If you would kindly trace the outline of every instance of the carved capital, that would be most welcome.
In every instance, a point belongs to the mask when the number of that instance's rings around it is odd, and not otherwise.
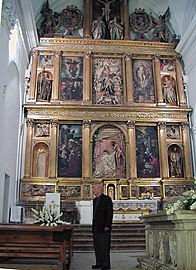
[[[51,127],[57,127],[59,122],[58,120],[54,119],[53,119],[49,122],[51,123]]]
[[[54,57],[59,58],[61,56],[62,52],[60,51],[55,51],[54,53]]]
[[[90,128],[91,122],[91,120],[84,120],[83,123],[83,128]]]
[[[39,53],[38,50],[33,50],[31,54],[32,54],[32,57],[37,57]]]
[[[85,58],[88,59],[91,57],[92,52],[90,51],[85,54]]]
[[[124,55],[125,61],[129,61],[128,60],[130,61],[132,57],[132,54],[130,53],[125,53]]]
[[[154,55],[153,58],[154,61],[160,61],[160,55]]]
[[[189,122],[184,122],[186,123],[182,123],[182,129],[189,129]]]
[[[32,119],[28,119],[26,120],[27,128],[32,127],[33,127],[34,123],[34,120]]]
[[[166,129],[166,122],[159,122],[158,124],[161,130],[162,129]]]
[[[134,129],[135,127],[135,121],[127,121],[127,125],[128,129]]]

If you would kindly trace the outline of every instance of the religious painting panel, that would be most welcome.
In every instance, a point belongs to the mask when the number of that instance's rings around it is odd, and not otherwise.
[[[136,146],[137,168],[137,177],[146,178],[159,177],[160,175],[159,158],[158,139],[157,128],[156,126],[137,126],[136,129]]]
[[[60,95],[60,100],[65,101],[81,101],[83,98],[83,57],[69,56],[63,56],[62,59],[61,74]]]
[[[163,94],[164,102],[169,105],[177,105],[177,97],[176,86],[176,82],[175,78],[169,75],[163,75],[161,79],[162,90]]]
[[[180,196],[185,192],[191,190],[196,190],[196,186],[189,184],[178,184],[172,183],[170,184],[165,184],[164,187],[164,196],[169,198],[171,197]]]
[[[161,59],[160,62],[160,68],[161,74],[166,73],[171,73],[175,72],[175,65],[174,60],[166,59]]]
[[[168,148],[168,159],[169,173],[169,177],[178,178],[180,178],[184,177],[184,173],[183,162],[184,164],[183,155],[183,150],[181,146],[177,144],[171,144]]]
[[[53,61],[54,57],[53,55],[49,55],[43,54],[45,55],[40,55],[39,58],[39,66],[42,68],[52,68],[53,66]]]
[[[38,203],[38,200],[42,201],[46,201],[45,200],[46,193],[54,193],[55,191],[55,184],[47,184],[49,185],[43,184],[29,184],[23,183],[21,187],[21,198],[22,200],[31,201],[37,201]]]
[[[59,127],[59,135],[58,156],[58,174],[57,172],[58,177],[81,177],[82,175],[82,125],[76,124],[61,124]]]
[[[139,190],[139,198],[143,199],[147,199],[160,198],[161,196],[161,186],[157,185],[158,186],[153,185],[150,185],[146,186],[138,186]]]
[[[128,185],[121,185],[120,188],[120,195],[121,199],[128,199],[129,197],[129,189]]]
[[[49,123],[37,123],[35,124],[34,135],[36,137],[49,137],[50,135],[50,127]]]
[[[72,198],[81,198],[81,186],[77,186],[76,185],[72,186],[58,186],[58,191],[61,195],[61,199],[64,200]]]
[[[110,125],[101,127],[94,133],[93,138],[93,178],[122,178],[126,177],[126,150],[125,137],[122,131],[118,128],[114,126],[108,126]]]
[[[93,104],[114,105],[122,105],[123,103],[123,72],[122,59],[120,58],[94,58],[93,61]]]
[[[49,102],[51,98],[52,88],[52,84],[53,80],[52,73],[47,71],[42,71],[44,72],[39,73],[38,77],[37,86],[37,101],[42,101],[46,102],[47,101]]]
[[[180,140],[181,138],[181,131],[180,126],[172,125],[171,126],[167,126],[166,128],[167,140]]]
[[[154,103],[155,101],[155,93],[153,75],[152,61],[150,60],[142,60],[134,59],[132,60],[133,66],[133,74],[134,102],[139,103]]]

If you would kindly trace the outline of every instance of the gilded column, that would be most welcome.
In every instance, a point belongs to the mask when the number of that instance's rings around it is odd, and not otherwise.
[[[85,178],[89,178],[91,173],[92,164],[92,160],[90,154],[90,132],[91,122],[90,120],[86,121],[84,119],[83,124],[83,130],[82,151],[83,149],[82,154],[83,152],[82,159],[83,177]]]
[[[179,102],[180,106],[185,106],[186,104],[186,100],[184,90],[183,83],[183,79],[181,66],[179,58],[181,57],[178,57],[180,56],[176,57],[175,62],[176,76],[177,86],[179,97]]]
[[[157,101],[158,105],[159,105],[163,104],[164,100],[163,99],[163,95],[161,82],[160,69],[160,57],[161,56],[158,55],[154,56],[153,61],[154,66],[154,70],[155,84],[157,96]]]
[[[50,151],[49,172],[50,172],[49,175],[50,178],[54,178],[56,177],[57,163],[57,134],[58,120],[51,120],[51,136]]]
[[[33,127],[33,120],[31,119],[27,119],[26,124],[27,124],[27,128],[26,143],[25,159],[25,163],[24,174],[25,178],[30,178],[31,174],[31,170],[32,166],[31,167],[32,159],[32,143]]]
[[[189,124],[187,123],[183,123],[182,128],[183,143],[184,153],[184,164],[185,172],[185,176],[187,179],[191,179],[192,177],[192,173],[191,158],[190,154],[191,154],[190,148],[189,133]]]
[[[61,53],[62,52],[58,51],[54,53],[54,69],[53,86],[51,98],[51,102],[53,102],[59,100],[59,92],[60,86],[59,88],[60,78],[60,59]]]
[[[128,1],[129,2],[128,0],[124,0],[123,3],[123,11],[124,19],[123,17],[124,21],[124,39],[130,39],[130,31],[129,16],[129,5]]]
[[[83,37],[86,38],[91,38],[91,34],[92,18],[92,2],[94,1],[88,0],[84,0],[84,15],[83,32]]]
[[[85,54],[84,61],[84,72],[85,70],[84,74],[83,89],[83,99],[84,103],[89,103],[91,100],[91,95],[92,97],[91,92],[91,52],[89,52]]]
[[[163,179],[167,179],[169,177],[168,156],[167,152],[166,137],[167,139],[166,130],[166,123],[164,122],[160,122],[159,124],[158,122],[159,128],[159,133],[160,143],[159,147],[160,151],[160,156],[159,154],[160,159],[159,161],[161,169],[160,170],[160,174],[162,171],[162,177]]]
[[[128,178],[134,179],[137,178],[136,161],[136,144],[135,127],[135,122],[128,121],[127,123],[128,133],[128,149],[127,160],[129,160],[130,161],[128,165],[128,175],[127,173]]]
[[[125,60],[126,74],[126,78],[127,86],[126,84],[127,94],[127,101],[128,105],[129,105],[134,102],[133,97],[133,76],[132,65],[131,54],[125,54]]]
[[[37,50],[33,51],[32,52],[32,61],[31,72],[30,81],[29,96],[29,100],[35,100],[36,96],[35,98],[36,86],[36,79],[37,71],[38,59],[39,55]]]

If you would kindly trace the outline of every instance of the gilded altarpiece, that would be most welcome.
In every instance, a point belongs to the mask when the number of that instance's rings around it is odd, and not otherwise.
[[[191,110],[187,105],[184,93],[179,55],[174,51],[174,45],[170,43],[123,40],[110,40],[51,38],[42,38],[38,47],[33,49],[32,58],[32,69],[30,85],[27,101],[24,105],[27,119],[26,134],[26,156],[24,162],[24,176],[21,180],[20,187],[20,201],[36,202],[43,201],[47,192],[60,192],[62,201],[92,200],[93,185],[98,182],[103,182],[106,192],[115,200],[145,198],[166,199],[174,193],[178,195],[192,186],[192,176],[189,127],[189,114]]]

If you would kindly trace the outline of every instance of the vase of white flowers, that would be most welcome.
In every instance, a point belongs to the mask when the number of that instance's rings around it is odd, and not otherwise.
[[[59,209],[58,211],[59,206],[53,202],[49,203],[51,204],[45,205],[43,206],[41,210],[37,210],[33,208],[31,208],[31,209],[33,213],[33,222],[34,224],[38,224],[41,226],[55,226],[67,224],[71,224],[66,222],[65,222],[60,219],[62,217],[63,213],[59,213]]]
[[[167,215],[173,214],[178,211],[181,210],[189,210],[196,211],[196,190],[194,189],[187,191],[183,193],[182,194],[182,195],[176,198],[170,199],[172,200],[168,202],[164,210]],[[196,184],[196,180],[194,183]]]

